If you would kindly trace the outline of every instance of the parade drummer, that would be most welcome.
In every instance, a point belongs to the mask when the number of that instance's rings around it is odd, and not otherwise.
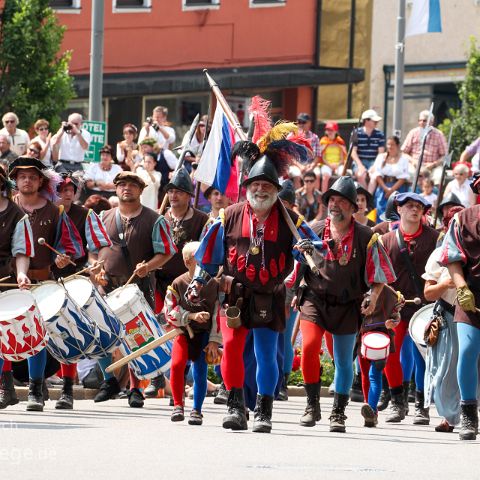
[[[456,288],[458,304],[455,309],[454,318],[457,328],[459,349],[457,373],[457,378],[460,390],[461,426],[458,437],[462,440],[475,440],[478,430],[478,401],[477,396],[478,380],[478,364],[480,356],[480,318],[479,314],[480,296],[479,229],[480,205],[475,205],[456,214],[451,222],[443,244],[442,263],[447,266]],[[480,191],[480,175],[476,174],[471,185],[473,192],[478,195]]]
[[[201,295],[196,303],[189,302],[185,294],[192,279],[197,265],[195,260],[194,255],[200,244],[199,242],[191,242],[186,244],[182,251],[183,258],[188,271],[177,278],[173,282],[168,288],[165,300],[164,313],[169,324],[176,328],[184,328],[184,334],[177,336],[173,342],[170,380],[174,403],[174,408],[170,419],[175,422],[184,420],[184,408],[185,368],[189,359],[193,362],[193,408],[190,414],[189,425],[202,425],[202,406],[207,390],[207,363],[206,358],[212,359],[214,363],[220,358],[219,347],[223,341],[220,330],[218,297],[219,289],[219,281],[213,277],[201,291]],[[191,339],[186,329],[188,325],[193,335]]]
[[[69,174],[62,174],[62,181],[58,186],[58,194],[60,198],[58,204],[63,206],[65,212],[77,229],[80,235],[85,255],[75,260],[76,266],[69,264],[63,269],[54,268],[53,271],[55,278],[66,277],[75,273],[84,268],[90,254],[97,254],[100,248],[111,246],[111,242],[109,237],[102,222],[98,216],[93,210],[74,203],[78,188],[77,180]],[[73,364],[61,364],[61,376],[63,380],[62,392],[60,397],[55,406],[56,409],[73,409],[73,386],[76,374],[76,363]]]
[[[378,240],[378,235],[373,235],[370,228],[355,221],[353,215],[357,210],[357,193],[354,182],[350,177],[340,177],[323,196],[323,200],[328,209],[328,215],[325,220],[312,224],[313,231],[321,238],[328,249],[325,255],[325,262],[321,267],[319,276],[314,275],[311,271],[305,270],[304,276],[305,286],[300,288],[297,300],[300,310],[300,328],[302,335],[302,368],[307,396],[307,407],[300,421],[301,426],[314,426],[321,416],[319,400],[320,392],[320,353],[322,337],[325,331],[333,333],[333,347],[335,363],[334,392],[334,402],[330,418],[330,432],[345,432],[345,409],[349,400],[349,394],[353,378],[353,360],[356,337],[362,320],[361,313],[368,315],[374,311],[378,297],[385,283],[390,283],[396,277],[387,254]],[[370,304],[361,312],[361,305],[364,294],[371,288]]]
[[[0,224],[2,231],[0,238],[0,278],[10,277],[7,282],[16,278],[19,288],[28,288],[30,281],[27,274],[31,257],[34,255],[33,235],[28,217],[11,199],[13,183],[7,178],[6,172],[0,166]],[[8,406],[17,404],[18,400],[14,387],[12,370],[2,372],[0,379],[0,410]],[[12,258],[14,258],[15,270],[12,264]],[[0,364],[4,362],[0,358]]]
[[[152,272],[166,263],[176,252],[176,247],[170,234],[170,227],[163,217],[156,212],[142,205],[140,201],[140,196],[145,186],[143,179],[136,174],[124,170],[115,177],[116,194],[119,200],[119,206],[103,212],[101,218],[105,227],[106,233],[112,242],[112,246],[100,247],[98,255],[98,260],[103,262],[95,276],[96,280],[104,289],[108,293],[125,284],[135,271],[135,277],[134,282],[138,284],[151,308],[154,309],[154,289]],[[111,355],[99,360],[105,379],[95,399],[96,402],[106,401],[116,395],[120,390],[119,384],[114,376],[105,372],[105,368],[111,363]],[[138,387],[139,381],[130,369],[130,379],[129,406],[136,408],[143,406],[143,396]]]
[[[60,269],[65,267],[71,259],[77,259],[84,255],[79,233],[64,211],[63,206],[58,207],[52,202],[57,200],[56,189],[61,178],[57,173],[47,167],[37,159],[25,157],[18,157],[10,166],[9,177],[16,182],[18,193],[13,200],[23,213],[27,215],[31,225],[35,250],[35,256],[31,258],[27,277],[35,282],[53,279],[52,266],[56,265]],[[29,392],[26,411],[43,411],[44,403],[42,388],[47,357],[46,348],[28,359],[29,375]],[[37,245],[39,238],[44,238],[46,242],[62,254],[52,256],[52,251],[44,246]],[[11,362],[4,360],[3,371],[12,372]]]
[[[315,253],[314,241],[318,239],[301,217],[292,212],[287,212],[303,239],[296,243],[278,204],[278,192],[282,189],[277,179],[288,171],[288,163],[284,165],[282,155],[267,151],[254,163],[244,184],[247,190],[247,200],[228,207],[211,227],[202,241],[195,257],[199,265],[189,290],[189,299],[193,302],[222,264],[231,285],[228,303],[233,307],[241,298],[241,325],[236,328],[230,328],[222,323],[224,350],[222,361],[222,376],[226,386],[230,392],[227,404],[228,414],[223,420],[223,428],[235,430],[247,430],[247,423],[243,388],[245,375],[243,352],[249,328],[253,330],[257,371],[256,377],[258,392],[254,415],[253,432],[270,432],[274,391],[278,380],[277,350],[279,333],[285,330],[285,279],[292,269],[294,254],[303,260],[302,252]]]
[[[404,299],[400,292],[396,292],[392,288],[385,286],[377,302],[376,311],[370,316],[364,317],[360,331],[360,339],[367,333],[381,333],[388,336],[389,344],[388,351],[393,353],[395,346],[393,340],[393,329],[401,320],[400,312],[404,305]],[[386,364],[386,358],[374,360],[370,360],[363,355],[361,345],[359,345],[358,358],[360,366],[362,382],[362,387],[365,403],[361,409],[361,414],[364,419],[364,426],[368,428],[376,427],[378,423],[378,405],[382,389],[382,374]],[[370,295],[368,291],[363,303],[364,307],[368,305]]]
[[[425,198],[418,194],[411,192],[397,194],[395,201],[400,219],[398,228],[382,236],[382,241],[390,257],[398,279],[391,286],[401,292],[406,299],[421,298],[424,305],[426,302],[424,296],[424,281],[421,277],[424,272],[428,258],[435,248],[438,236],[437,231],[423,223],[423,216],[431,206]],[[385,372],[389,384],[392,401],[390,415],[386,418],[386,422],[398,423],[404,419],[408,405],[407,391],[412,372],[403,371],[400,361],[400,353],[407,333],[411,316],[422,306],[411,303],[402,308],[401,321],[395,328],[395,351],[388,356]],[[412,345],[413,357],[408,363],[412,366],[414,358],[415,364],[415,379],[416,383],[414,424],[423,425],[429,425],[429,411],[424,405],[424,384],[425,362],[417,347]]]

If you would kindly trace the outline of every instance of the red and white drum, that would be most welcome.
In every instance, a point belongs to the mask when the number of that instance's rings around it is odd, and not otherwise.
[[[362,337],[361,351],[361,355],[365,358],[372,361],[384,360],[388,357],[390,350],[390,337],[388,334],[380,332],[373,331],[365,333]]]
[[[38,353],[46,346],[48,339],[44,325],[33,295],[29,291],[16,289],[4,292],[0,294],[0,357],[12,361],[22,361]]]

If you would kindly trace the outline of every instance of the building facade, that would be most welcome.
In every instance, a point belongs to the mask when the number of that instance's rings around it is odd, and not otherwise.
[[[405,66],[402,139],[411,128],[417,126],[418,114],[421,110],[429,109],[433,101],[437,124],[441,122],[447,115],[449,108],[459,108],[459,101],[457,91],[458,82],[463,81],[465,74],[465,68],[471,37],[479,35],[480,17],[480,2],[476,0],[441,0],[442,32],[407,37],[405,45]],[[393,107],[393,88],[395,77],[395,48],[397,29],[398,0],[388,2],[389,7],[385,8],[386,0],[374,0],[372,28],[371,68],[370,77],[370,106],[378,111],[386,120],[382,127],[389,135],[392,131]],[[412,0],[407,2],[407,22],[412,9]]]
[[[251,95],[258,94],[272,101],[273,117],[295,119],[298,112],[317,112],[318,98],[316,90],[319,85],[352,85],[364,80],[364,70],[350,65],[339,65],[321,62],[319,49],[322,20],[322,0],[105,0],[103,76],[104,115],[109,127],[108,136],[110,143],[120,140],[122,124],[132,121],[140,126],[156,105],[163,105],[169,108],[169,119],[181,135],[197,112],[207,113],[211,95],[202,69],[208,68],[226,96],[235,112],[245,112]],[[88,107],[91,18],[91,0],[51,0],[51,6],[56,9],[60,22],[68,27],[62,48],[73,51],[70,72],[75,78],[75,86],[78,97],[71,105],[71,109],[87,113]]]

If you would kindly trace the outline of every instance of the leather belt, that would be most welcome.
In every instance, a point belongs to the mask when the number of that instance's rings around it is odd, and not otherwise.
[[[59,160],[60,162],[65,163],[72,165],[78,165],[82,163],[81,161],[77,161],[65,160],[61,159],[63,160]]]

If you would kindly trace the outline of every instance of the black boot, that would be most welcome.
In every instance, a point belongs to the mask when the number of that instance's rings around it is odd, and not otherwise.
[[[354,376],[354,378],[350,394],[350,398],[352,402],[364,402],[364,398],[362,388],[361,376],[360,373],[359,373]]]
[[[104,381],[101,385],[99,390],[94,399],[94,403],[103,402],[109,400],[115,397],[120,391],[120,387],[115,376]]]
[[[415,399],[415,414],[413,422],[414,425],[429,425],[430,421],[429,413],[429,409],[424,407],[424,393],[416,390]]]
[[[405,412],[405,416],[407,416],[409,412],[409,402],[408,404],[409,390],[410,382],[406,381],[404,381],[403,384],[403,388]]]
[[[461,428],[459,432],[459,440],[476,440],[476,436],[478,432],[478,419],[477,402],[466,404],[461,401]]]
[[[14,386],[13,377],[12,371],[6,371],[1,374],[0,379],[0,409],[4,409],[8,406],[18,404],[19,402]]]
[[[29,379],[29,391],[27,400],[26,411],[43,411],[44,407],[44,402],[42,390],[43,379],[35,379],[37,380]]]
[[[282,384],[277,397],[276,400],[281,401],[288,401],[288,388],[287,390],[288,381],[290,374],[291,373],[286,373],[283,378],[282,380]]]
[[[245,405],[243,388],[237,388],[233,387],[230,391],[227,403],[228,411],[227,415],[223,419],[223,428],[235,430],[247,430],[248,428],[245,410]]]
[[[222,380],[222,382],[219,387],[217,394],[214,399],[214,404],[219,404],[223,405],[227,404],[229,393],[225,386],[225,385]]]
[[[378,411],[382,411],[386,409],[387,408],[391,398],[388,382],[385,375],[383,375],[382,380],[382,390],[381,394],[377,408]]]
[[[320,398],[320,394],[321,382],[311,384],[305,384],[304,386],[307,396],[307,406],[303,415],[300,420],[300,426],[311,427],[315,426],[317,421],[320,421],[321,417]]]
[[[273,397],[268,395],[263,395],[257,394],[257,398],[256,405],[254,411],[254,422],[252,430],[253,432],[262,433],[270,433],[272,428],[271,418],[272,418]]]
[[[349,399],[349,395],[335,393],[333,406],[331,414],[329,418],[330,422],[330,432],[342,432],[342,433],[346,431],[345,422],[347,418],[345,415],[345,409],[348,404]]]
[[[56,403],[55,408],[58,409],[73,409],[73,379],[69,377],[63,377],[63,382],[62,393],[59,399]]]
[[[129,406],[132,408],[142,408],[144,405],[144,397],[140,390],[137,388],[131,388],[127,394]]]
[[[398,423],[405,419],[405,410],[404,399],[403,386],[391,391],[391,406],[389,415],[386,417],[385,422],[390,423]]]

